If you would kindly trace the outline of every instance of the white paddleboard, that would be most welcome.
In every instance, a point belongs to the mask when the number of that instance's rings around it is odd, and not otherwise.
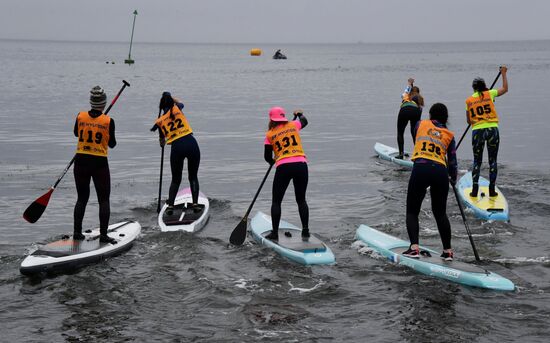
[[[179,191],[174,202],[174,209],[172,215],[165,214],[168,205],[164,204],[158,216],[158,223],[161,231],[176,231],[197,232],[205,226],[209,218],[209,199],[201,192],[199,192],[198,204],[200,208],[196,209],[192,208],[192,197],[190,188],[184,188]]]
[[[108,228],[108,236],[116,240],[118,244],[104,243],[99,243],[99,228],[82,232],[87,237],[83,240],[73,240],[71,236],[64,236],[62,239],[40,246],[22,261],[20,268],[20,272],[25,275],[32,275],[42,273],[54,273],[76,269],[85,265],[95,263],[130,249],[134,241],[141,231],[141,227],[139,223],[134,221],[127,221],[110,225]]]
[[[375,152],[376,152],[380,159],[386,160],[403,167],[407,168],[412,169],[414,162],[410,158],[410,152],[404,151],[405,155],[402,160],[395,157],[399,154],[398,149],[385,145],[381,143],[377,142],[374,147]]]

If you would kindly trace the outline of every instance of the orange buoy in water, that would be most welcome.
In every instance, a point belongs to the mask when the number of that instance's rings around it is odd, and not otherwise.
[[[250,55],[253,56],[261,56],[262,52],[262,50],[258,48],[254,48],[250,50]]]

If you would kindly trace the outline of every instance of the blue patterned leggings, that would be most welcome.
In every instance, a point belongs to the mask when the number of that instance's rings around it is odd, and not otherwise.
[[[498,127],[490,127],[492,128],[477,129],[472,131],[473,163],[472,171],[473,183],[478,184],[485,143],[487,143],[487,147],[490,170],[490,183],[495,185],[498,173],[497,158],[500,140]]]

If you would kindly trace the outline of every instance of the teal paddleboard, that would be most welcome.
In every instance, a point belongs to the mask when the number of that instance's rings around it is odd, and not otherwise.
[[[458,261],[456,259],[452,261],[445,261],[440,258],[440,253],[434,250],[425,247],[421,247],[422,251],[427,251],[431,256],[424,255],[419,258],[410,258],[402,255],[402,252],[408,249],[410,243],[377,230],[365,225],[360,225],[356,233],[356,238],[367,244],[367,246],[371,248],[392,262],[409,267],[418,272],[434,277],[469,286],[501,291],[512,291],[516,288],[511,281],[497,274],[475,265]]]
[[[331,264],[335,262],[335,258],[330,248],[312,233],[308,239],[302,239],[301,234],[301,229],[287,222],[281,220],[279,227],[279,237],[278,241],[273,241],[264,237],[272,230],[271,217],[259,211],[251,220],[250,229],[252,235],[256,241],[274,250],[281,255],[291,260],[304,265]]]

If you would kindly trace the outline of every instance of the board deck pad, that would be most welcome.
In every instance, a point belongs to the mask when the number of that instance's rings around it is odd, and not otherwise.
[[[163,222],[168,226],[173,225],[186,225],[192,223],[197,220],[201,217],[204,211],[205,206],[202,204],[198,204],[200,211],[196,212],[191,203],[185,203],[183,204],[179,204],[174,206],[173,215],[168,215],[165,211],[162,217]]]
[[[471,197],[470,193],[472,189],[473,182],[471,172],[467,172],[457,181],[457,188],[459,197],[464,204],[471,209],[476,217],[484,220],[505,221],[510,221],[509,210],[509,206],[505,196],[497,186],[495,190],[499,194],[495,197],[489,197],[489,187],[490,181],[480,176],[479,179],[479,188],[477,197]]]
[[[284,228],[279,228],[279,237],[278,241],[269,240],[270,241],[283,247],[291,250],[303,252],[321,252],[326,250],[326,246],[318,238],[313,235],[306,239],[301,238],[301,230],[290,229]],[[262,233],[262,235],[264,238],[271,232],[269,231]],[[290,233],[290,238],[286,233]]]
[[[488,211],[501,212],[504,210],[505,205],[505,201],[500,193],[495,197],[488,196],[489,192],[489,187],[485,186],[479,186],[478,195],[477,197],[471,197],[470,194],[472,190],[472,187],[465,187],[463,191],[464,197],[480,208]]]
[[[37,255],[57,257],[68,256],[79,254],[91,251],[96,250],[104,246],[109,245],[109,243],[100,243],[99,239],[73,240],[70,236],[69,238],[63,239],[49,243],[41,247],[30,255]]]
[[[487,274],[487,272],[483,269],[474,265],[466,263],[456,260],[450,261],[446,261],[437,254],[431,253],[431,257],[421,255],[417,260],[429,263],[443,266],[447,268],[453,268],[458,270],[470,272],[475,273]],[[397,247],[389,250],[397,254],[401,254],[408,249],[409,245],[402,247]],[[410,257],[403,256],[403,258],[408,258]]]

